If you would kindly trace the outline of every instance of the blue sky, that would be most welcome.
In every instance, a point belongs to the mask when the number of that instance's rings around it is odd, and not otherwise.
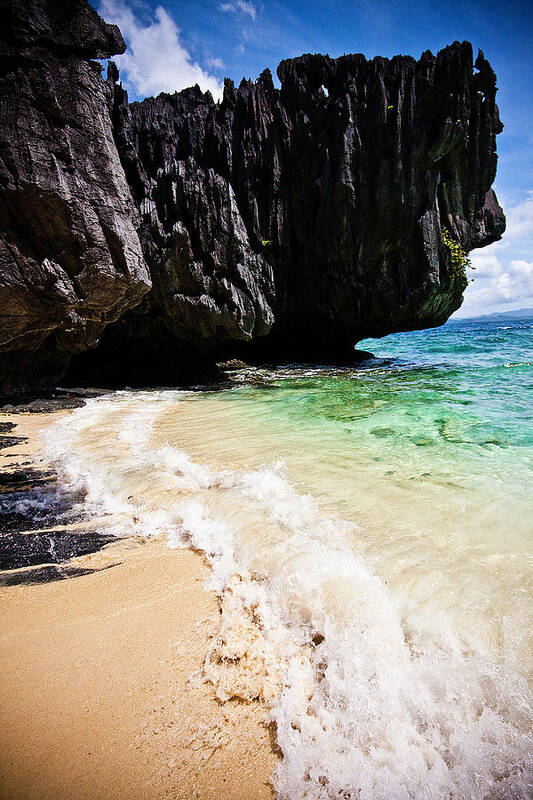
[[[266,66],[274,72],[279,61],[306,52],[322,52],[334,57],[351,52],[390,57],[401,52],[418,58],[425,49],[437,51],[455,40],[470,39],[476,52],[481,47],[498,75],[498,103],[505,130],[498,138],[499,165],[495,189],[508,217],[508,229],[501,243],[471,253],[474,282],[469,286],[457,317],[533,305],[533,1],[478,0],[428,1],[368,0],[313,1],[304,3],[293,0],[213,0],[182,2],[175,0],[95,0],[95,6],[105,19],[119,24],[129,49],[126,55],[115,58],[131,100],[164,91],[178,90],[195,83],[219,96],[225,75],[238,83],[243,76],[255,79]]]

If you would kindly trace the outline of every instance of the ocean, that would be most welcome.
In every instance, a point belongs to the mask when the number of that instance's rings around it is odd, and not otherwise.
[[[62,484],[107,531],[164,537],[170,548],[192,547],[204,553],[213,567],[209,586],[219,594],[222,614],[219,635],[211,642],[201,680],[209,680],[220,700],[262,701],[283,757],[272,779],[279,799],[412,800],[532,798],[533,564],[533,319],[508,321],[451,321],[439,329],[394,335],[358,344],[376,357],[354,368],[302,365],[234,370],[232,387],[217,391],[122,391],[92,399],[50,428],[42,457],[54,463]]]

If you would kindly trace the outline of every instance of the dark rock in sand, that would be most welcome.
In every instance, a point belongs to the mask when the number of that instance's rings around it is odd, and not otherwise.
[[[46,396],[46,394],[33,398],[27,395],[15,399],[11,398],[10,402],[6,402],[0,406],[0,413],[9,414],[30,413],[53,413],[60,410],[68,410],[85,406],[85,400],[81,397],[77,395],[67,394],[52,395]]]
[[[81,513],[75,514],[69,513],[68,507],[62,510],[52,503],[49,507],[43,503],[39,506],[39,501],[44,498],[35,496],[25,492],[25,496],[12,497],[10,503],[6,502],[5,497],[0,495],[0,535],[50,528],[59,522],[64,524],[77,521],[82,517]],[[13,501],[23,500],[18,506],[13,505]]]
[[[74,578],[92,574],[116,566],[115,563],[99,569],[67,566],[46,566],[34,569],[26,569],[14,572],[0,573],[0,586],[35,585]]]
[[[29,566],[64,562],[76,557],[96,552],[109,543],[116,540],[115,536],[106,535],[90,530],[77,530],[73,531],[57,530],[48,530],[43,532],[33,533],[24,533],[10,532],[0,536],[0,570],[9,570]]]
[[[18,462],[13,469],[0,472],[0,534],[18,533],[34,530],[51,529],[55,526],[78,522],[84,519],[83,494],[64,489],[57,481],[57,476],[52,469],[37,469],[32,465],[25,468]]]
[[[99,532],[91,528],[57,528],[56,525],[65,525],[87,519],[83,502],[83,492],[73,492],[61,486],[53,469],[38,469],[30,462],[26,467],[19,461],[13,469],[0,472],[0,586],[39,583],[90,573],[95,570],[75,567],[58,570],[47,566],[40,570],[22,571],[11,577],[4,575],[1,571],[61,563],[101,550],[105,545],[116,540],[116,536]],[[17,425],[8,422],[0,424],[0,449],[26,441],[26,437],[9,436]]]
[[[10,436],[0,435],[0,450],[6,449],[17,445],[27,441],[27,437],[14,436]]]
[[[19,468],[8,471],[4,471],[0,472],[0,518],[3,510],[1,504],[3,500],[2,495],[8,492],[19,492],[47,484],[55,483],[56,477],[52,470],[39,470],[31,466],[26,469]],[[17,437],[18,440],[27,441],[26,437]],[[17,463],[17,467],[22,466]]]
[[[443,230],[467,252],[500,239],[506,220],[491,188],[496,169],[496,136],[502,129],[495,100],[496,76],[480,51],[474,66],[471,44],[456,42],[434,56],[427,50],[420,59],[307,55],[279,64],[280,91],[266,69],[255,83],[243,80],[237,89],[228,79],[221,104],[196,87],[130,104],[112,63],[105,83],[91,58],[123,51],[119,31],[104,24],[83,0],[28,0],[19,16],[16,0],[2,0],[9,19],[1,41],[3,109],[0,131],[0,296],[5,308],[0,327],[0,378],[6,392],[53,384],[73,356],[70,381],[136,385],[203,381],[219,359],[353,361],[353,345],[364,337],[440,325],[460,306],[466,282],[464,270],[453,265]]]

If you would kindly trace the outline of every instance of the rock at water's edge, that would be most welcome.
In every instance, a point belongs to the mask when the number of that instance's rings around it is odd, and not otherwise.
[[[1,39],[3,110],[0,129],[0,377],[2,393],[50,386],[63,375],[71,358],[70,381],[140,385],[200,380],[218,358],[336,360],[349,357],[356,342],[365,337],[442,324],[460,305],[467,280],[463,269],[453,262],[442,232],[466,252],[500,239],[506,223],[491,186],[496,172],[496,136],[502,129],[495,100],[497,79],[481,51],[474,66],[471,44],[457,42],[434,55],[427,51],[419,59],[308,55],[282,62],[277,69],[282,89],[275,89],[268,69],[254,82],[243,80],[237,89],[228,79],[220,105],[196,87],[130,104],[112,63],[106,82],[92,59],[125,49],[118,28],[105,24],[84,0],[29,0],[19,16],[15,0],[1,0],[9,19]]]
[[[105,331],[100,348],[79,360],[79,377],[92,367],[131,382],[137,364],[140,379],[172,381],[200,358],[241,356],[248,359],[349,359],[358,340],[397,331],[441,325],[460,306],[467,279],[464,269],[453,265],[442,229],[466,251],[497,241],[505,228],[505,218],[491,187],[496,171],[496,136],[502,129],[495,100],[495,75],[481,52],[474,66],[470,43],[455,43],[433,56],[366,59],[358,54],[335,59],[311,54],[279,64],[280,91],[275,89],[268,70],[254,83],[244,80],[237,89],[227,80],[221,105],[196,88],[129,104],[123,88],[115,83],[114,118],[116,142],[141,218],[140,236],[154,286],[142,303]]]

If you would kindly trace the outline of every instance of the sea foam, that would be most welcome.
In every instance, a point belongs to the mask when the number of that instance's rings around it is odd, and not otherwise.
[[[436,618],[405,616],[400,602],[364,560],[355,543],[365,534],[350,523],[324,513],[312,496],[296,491],[282,462],[250,470],[196,463],[173,442],[154,447],[152,434],[161,416],[176,412],[184,395],[176,392],[118,394],[93,400],[53,426],[48,435],[43,457],[54,462],[65,488],[85,492],[87,508],[96,514],[109,514],[109,528],[144,535],[165,534],[170,547],[193,547],[204,552],[213,567],[209,586],[219,595],[222,613],[220,627],[207,652],[204,673],[222,702],[236,697],[264,702],[269,720],[276,724],[277,741],[283,755],[272,781],[279,797],[285,800],[344,798],[348,800],[478,800],[531,797],[533,704],[525,678],[457,632],[445,611]]]

